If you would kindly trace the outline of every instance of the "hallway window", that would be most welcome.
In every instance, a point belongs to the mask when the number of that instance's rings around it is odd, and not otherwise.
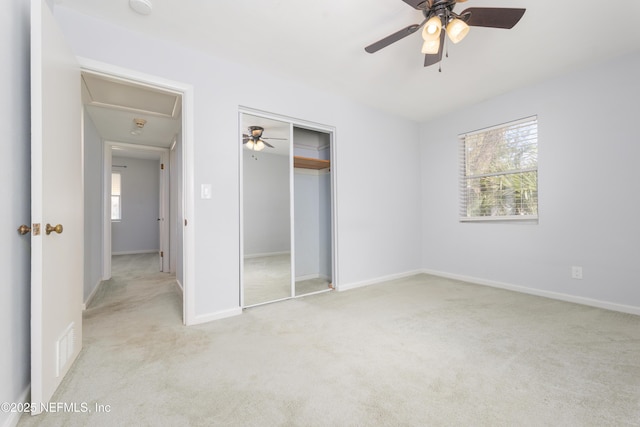
[[[111,201],[111,221],[121,221],[121,174],[113,171],[112,176]]]

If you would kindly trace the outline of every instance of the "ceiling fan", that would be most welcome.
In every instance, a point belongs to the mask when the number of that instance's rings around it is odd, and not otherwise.
[[[446,33],[454,44],[459,42],[467,35],[470,26],[509,29],[516,25],[524,14],[527,9],[515,8],[470,7],[458,14],[453,11],[456,4],[465,2],[468,0],[402,0],[417,10],[421,10],[425,19],[419,24],[410,25],[366,47],[365,52],[373,53],[402,39],[424,27],[422,31],[423,43],[422,51],[425,55],[424,67],[441,62]]]
[[[265,128],[258,126],[249,126],[248,128],[249,134],[243,134],[243,143],[248,150],[260,151],[267,147],[274,148],[274,146],[265,141],[265,139],[274,140],[286,140],[286,138],[270,138],[262,137],[263,132]]]

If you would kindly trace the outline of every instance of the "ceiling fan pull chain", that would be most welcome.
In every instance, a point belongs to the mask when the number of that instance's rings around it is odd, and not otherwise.
[[[448,46],[449,42],[447,38],[445,36],[445,45],[444,43],[445,51],[445,57],[447,58],[449,57]]]

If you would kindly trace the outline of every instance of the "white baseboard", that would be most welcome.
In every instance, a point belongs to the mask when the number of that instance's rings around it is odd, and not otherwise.
[[[177,279],[176,278],[175,283],[179,291],[183,294],[184,294],[184,288],[181,282]]]
[[[204,315],[200,315],[196,316],[194,320],[187,325],[190,326],[206,323],[213,321],[235,316],[242,314],[242,308],[238,307],[238,308],[231,309],[213,313]]]
[[[626,305],[567,294],[531,288],[523,286],[517,285],[456,274],[433,270],[423,269],[423,273],[485,286],[493,287],[522,293],[563,301],[605,309],[629,314],[640,315],[640,307]]]
[[[331,281],[330,277],[319,273],[315,273],[313,274],[298,276],[296,276],[295,280],[296,282],[300,281],[316,279],[321,279]]]
[[[9,412],[9,417],[5,421],[2,426],[5,427],[16,427],[23,413],[21,412]],[[25,390],[15,402],[16,403],[26,403],[30,402],[30,386],[29,384]]]
[[[95,297],[100,286],[102,286],[103,281],[102,280],[98,280],[98,281],[93,288],[92,292],[89,295],[83,304],[82,311],[86,310],[88,306],[90,306],[91,303]]]
[[[342,282],[337,288],[338,291],[345,291],[362,287],[380,283],[388,281],[395,280],[407,277],[414,276],[423,272],[422,270],[414,270],[406,272],[390,275],[385,276],[367,280],[358,282],[343,284]]]
[[[290,254],[290,252],[289,251],[285,251],[283,252],[276,252],[264,253],[250,254],[246,254],[244,255],[244,259],[258,258],[263,257],[277,256]]]
[[[159,255],[159,251],[160,250],[157,249],[153,250],[146,250],[126,251],[112,252],[112,256],[123,255],[147,254],[150,253],[158,253]]]

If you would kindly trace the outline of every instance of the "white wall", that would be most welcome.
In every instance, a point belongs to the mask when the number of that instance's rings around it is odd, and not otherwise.
[[[331,219],[331,176],[329,172],[325,172],[320,174],[318,178],[319,184],[319,192],[318,190],[319,203],[319,276],[332,279],[332,258],[331,260],[332,248]]]
[[[288,156],[277,155],[266,152],[256,152],[243,149],[244,219],[244,256],[253,256],[274,254],[290,252],[291,248],[290,195],[290,160]]]
[[[30,235],[20,236],[16,230],[21,224],[30,224],[30,116],[29,19],[29,3],[22,0],[9,0],[4,2],[0,19],[0,57],[4,57],[0,81],[0,123],[3,130],[2,147],[3,154],[0,158],[0,176],[3,184],[0,188],[0,198],[4,207],[0,210],[3,227],[0,227],[0,305],[0,341],[4,350],[0,352],[0,402],[22,402],[26,397],[30,380]],[[20,414],[16,414],[0,411],[0,426],[15,425]]]
[[[159,251],[159,182],[160,166],[158,160],[118,157],[114,156],[112,160],[113,172],[121,173],[121,221],[112,221],[112,254],[123,254],[153,252]],[[123,169],[114,166],[127,166]]]
[[[195,214],[188,221],[195,231],[194,253],[195,301],[196,321],[204,321],[216,314],[239,313],[239,207],[238,108],[244,106],[336,127],[338,198],[338,247],[340,283],[349,285],[416,270],[420,267],[420,203],[419,160],[415,154],[418,149],[419,125],[358,105],[339,96],[311,89],[292,80],[273,77],[259,69],[236,65],[172,43],[149,38],[73,11],[61,4],[56,7],[56,17],[75,52],[81,56],[173,80],[192,84],[194,88],[194,189],[189,189],[199,196],[201,183],[211,183],[214,196],[209,200],[195,199]],[[133,45],[136,49],[122,49]]]
[[[317,171],[295,168],[294,173],[294,205],[295,225],[294,229],[295,237],[295,271],[296,279],[305,278],[319,277],[320,267],[320,218],[319,175]]]
[[[329,148],[330,142],[330,134],[324,132],[316,131],[298,127],[294,127],[294,155],[299,156],[324,160],[330,160],[330,152]]]
[[[637,190],[640,149],[637,126],[640,94],[640,52],[610,62],[504,95],[422,125],[422,194],[424,231],[422,264],[429,270],[524,287],[539,293],[568,295],[583,302],[599,302],[640,310],[640,262]],[[506,223],[458,223],[457,134],[536,114],[539,126],[539,224]],[[572,265],[583,266],[584,280],[570,279]]]
[[[85,257],[83,302],[86,302],[100,282],[102,277],[102,255],[103,249],[102,232],[103,224],[102,219],[103,215],[102,204],[102,176],[103,162],[102,155],[103,151],[101,138],[88,113],[84,110],[83,116],[84,138],[84,203],[85,207],[84,218],[84,251]]]
[[[297,280],[315,277],[331,278],[331,215],[330,176],[329,171],[320,171],[295,168],[294,172],[295,236],[295,272]]]

